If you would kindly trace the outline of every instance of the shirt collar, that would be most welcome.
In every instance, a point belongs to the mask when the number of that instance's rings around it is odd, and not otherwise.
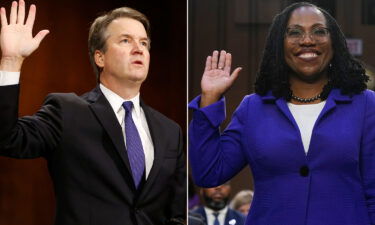
[[[206,210],[206,214],[213,215],[214,212],[220,213],[217,215],[226,215],[226,214],[228,210],[228,206],[226,206],[222,209],[218,211],[215,211],[205,206],[204,209]]]
[[[115,113],[119,113],[123,108],[122,106],[123,102],[128,101],[132,101],[133,103],[133,109],[134,109],[137,116],[139,117],[140,115],[141,110],[140,105],[140,93],[138,92],[136,96],[130,99],[124,99],[102,84],[100,84],[100,88],[103,94],[106,98],[110,104],[113,109]]]

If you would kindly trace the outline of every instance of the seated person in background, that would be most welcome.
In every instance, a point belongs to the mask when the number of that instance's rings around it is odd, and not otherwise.
[[[247,216],[248,213],[253,199],[253,191],[249,190],[243,190],[239,192],[238,192],[232,200],[229,207],[241,213],[245,216]]]
[[[200,192],[202,197],[204,200],[204,206],[201,206],[191,212],[201,214],[204,218],[207,225],[228,225],[226,224],[235,225],[243,225],[245,222],[245,217],[240,213],[228,207],[229,198],[231,190],[231,186],[228,182],[224,184],[216,187],[210,188],[202,188]]]

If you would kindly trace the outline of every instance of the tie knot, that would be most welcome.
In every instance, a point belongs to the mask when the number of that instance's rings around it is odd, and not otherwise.
[[[122,105],[127,113],[130,112],[131,112],[131,111],[133,107],[133,105],[132,101],[125,101]]]
[[[214,217],[217,218],[219,214],[219,212],[213,212]]]

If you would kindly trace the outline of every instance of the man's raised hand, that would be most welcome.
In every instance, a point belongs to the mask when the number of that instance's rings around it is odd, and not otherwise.
[[[0,70],[13,71],[19,71],[21,67],[23,60],[39,47],[39,45],[43,39],[49,32],[48,30],[43,30],[33,37],[32,32],[33,27],[35,19],[36,11],[36,6],[31,4],[28,15],[25,22],[25,4],[24,0],[19,0],[19,2],[13,1],[11,7],[9,21],[8,21],[5,8],[1,7],[0,11],[1,27],[0,40],[0,44],[2,55],[0,66]]]

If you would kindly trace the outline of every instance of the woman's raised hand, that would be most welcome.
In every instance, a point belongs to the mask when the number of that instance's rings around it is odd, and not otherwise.
[[[202,77],[201,84],[202,93],[200,107],[204,107],[209,105],[219,100],[222,95],[229,89],[237,78],[239,73],[242,68],[240,67],[236,68],[230,75],[232,58],[231,54],[223,50],[219,53],[219,52],[215,50],[212,55],[207,57],[206,62],[205,69]]]

